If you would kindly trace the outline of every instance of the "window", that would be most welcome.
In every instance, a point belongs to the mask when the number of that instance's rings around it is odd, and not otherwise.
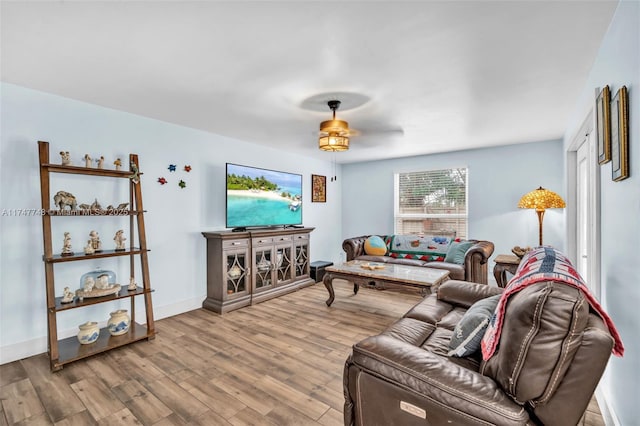
[[[415,234],[422,233],[434,235],[443,235],[467,238],[467,168],[462,168],[424,171],[395,174],[395,182],[394,187],[395,193],[394,212],[395,226],[394,233],[399,234]]]

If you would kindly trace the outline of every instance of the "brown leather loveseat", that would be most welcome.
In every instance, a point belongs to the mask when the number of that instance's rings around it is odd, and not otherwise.
[[[488,261],[494,250],[494,245],[491,241],[475,240],[468,240],[474,243],[466,252],[464,258],[464,262],[460,264],[451,263],[443,261],[426,261],[414,259],[396,258],[389,256],[372,256],[365,253],[364,246],[365,242],[369,235],[344,239],[342,247],[346,254],[346,260],[348,261],[356,259],[373,262],[402,264],[416,266],[422,266],[439,269],[444,269],[450,272],[449,278],[453,279],[485,284],[488,284]]]
[[[496,351],[488,361],[483,361],[480,351],[465,357],[448,356],[450,340],[456,325],[475,302],[500,293],[504,289],[462,281],[452,280],[441,285],[436,293],[429,295],[385,331],[356,344],[345,365],[344,376],[345,403],[344,412],[345,425],[529,425],[576,425],[583,414],[610,357],[614,341],[602,319],[592,311],[581,291],[565,284],[549,281],[535,283],[511,296],[504,312],[502,332]]]

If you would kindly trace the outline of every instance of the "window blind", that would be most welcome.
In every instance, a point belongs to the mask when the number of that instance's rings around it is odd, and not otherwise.
[[[422,233],[454,235],[461,238],[466,238],[467,230],[467,168],[454,168],[452,169],[430,170],[396,174],[395,185],[395,234],[401,234]]]

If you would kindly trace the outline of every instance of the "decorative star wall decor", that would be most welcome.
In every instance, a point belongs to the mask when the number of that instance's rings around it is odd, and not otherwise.
[[[158,182],[162,185],[163,185],[167,183],[167,181],[164,177],[160,177],[159,179],[158,177]]]
[[[175,164],[171,164],[168,166],[168,170],[171,172],[175,172],[176,170],[176,166]]]
[[[183,189],[186,187],[186,182],[182,180],[180,180],[178,184],[179,187]]]

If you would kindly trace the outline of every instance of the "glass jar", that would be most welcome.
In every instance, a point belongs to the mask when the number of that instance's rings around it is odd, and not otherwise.
[[[80,288],[86,291],[90,292],[94,287],[97,289],[106,289],[111,287],[116,284],[116,276],[115,272],[107,270],[102,269],[99,267],[94,270],[83,274],[80,280]]]

